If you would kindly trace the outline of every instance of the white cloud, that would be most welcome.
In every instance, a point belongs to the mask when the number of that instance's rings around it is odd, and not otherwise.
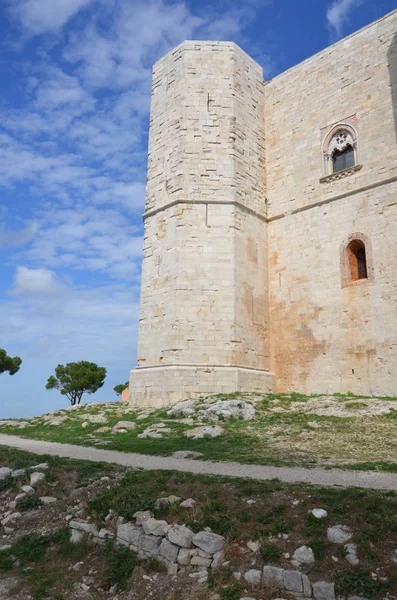
[[[16,271],[14,285],[12,292],[15,294],[24,294],[28,293],[35,294],[53,294],[59,292],[61,288],[61,284],[57,279],[56,275],[53,271],[46,269],[32,269],[22,266],[18,266]]]
[[[18,230],[14,230],[8,229],[0,223],[0,248],[14,248],[26,245],[32,238],[37,230],[37,224],[34,222],[26,224],[26,226]]]
[[[18,19],[23,27],[30,33],[35,35],[53,31],[61,28],[75,15],[82,9],[87,7],[97,0],[9,0],[11,15]]]
[[[328,24],[333,34],[337,39],[343,36],[343,27],[348,20],[350,12],[362,4],[367,0],[335,0],[328,8],[326,14]]]

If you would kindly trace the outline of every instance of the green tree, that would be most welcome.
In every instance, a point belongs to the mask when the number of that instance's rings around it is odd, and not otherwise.
[[[56,389],[60,391],[62,395],[66,395],[72,405],[79,404],[84,393],[92,394],[102,387],[104,383],[106,375],[106,369],[88,361],[81,361],[73,363],[68,363],[65,365],[58,365],[55,370],[55,375],[49,377],[46,385],[46,389]]]
[[[11,376],[17,373],[20,368],[22,361],[20,357],[13,357],[8,356],[5,350],[0,348],[0,374],[4,373],[4,372],[8,371]]]
[[[124,384],[119,384],[117,385],[113,388],[117,395],[120,396],[124,390],[125,388],[129,386],[129,382],[128,381]]]

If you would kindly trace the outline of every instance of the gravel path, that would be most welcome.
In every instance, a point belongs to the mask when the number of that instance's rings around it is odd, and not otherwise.
[[[148,470],[174,470],[194,473],[247,478],[262,480],[277,479],[284,482],[293,483],[303,482],[323,486],[355,487],[384,490],[397,490],[397,474],[333,469],[290,467],[281,467],[253,465],[225,462],[216,462],[147,455],[114,451],[82,446],[41,441],[0,434],[0,444],[39,454],[46,454],[69,458],[100,462],[114,463],[129,467],[136,467]]]

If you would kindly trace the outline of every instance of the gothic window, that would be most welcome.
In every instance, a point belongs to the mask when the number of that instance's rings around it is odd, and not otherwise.
[[[347,241],[342,244],[341,249],[342,288],[359,282],[373,281],[373,266],[371,246],[369,238],[362,234],[357,233],[349,237]]]
[[[324,141],[323,149],[324,165],[324,180],[336,178],[351,174],[355,170],[359,169],[358,160],[357,137],[355,129],[350,125],[346,123],[340,123],[332,128],[328,133]]]

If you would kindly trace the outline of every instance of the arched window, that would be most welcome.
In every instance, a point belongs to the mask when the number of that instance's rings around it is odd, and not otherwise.
[[[323,147],[324,167],[324,176],[329,177],[333,175],[337,177],[347,175],[359,168],[358,161],[357,136],[355,129],[350,125],[346,123],[340,123],[330,130],[325,138]]]
[[[347,247],[346,251],[348,255],[349,271],[350,281],[353,282],[362,279],[368,279],[368,274],[365,243],[361,240],[352,240]]]
[[[357,233],[350,236],[341,246],[341,262],[342,288],[358,282],[373,281],[373,266],[372,253],[370,239],[363,234]]]

